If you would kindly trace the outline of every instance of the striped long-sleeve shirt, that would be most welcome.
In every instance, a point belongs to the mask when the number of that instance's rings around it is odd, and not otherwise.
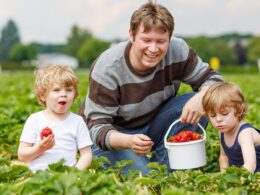
[[[211,69],[208,64],[203,62],[196,54],[182,39],[173,38],[170,42],[167,54],[156,67],[146,74],[141,74],[135,71],[132,66],[129,59],[129,51],[132,44],[128,41],[119,43],[101,54],[99,58],[94,63],[90,75],[88,94],[85,101],[84,116],[90,131],[91,137],[94,143],[104,150],[111,149],[109,142],[109,136],[112,130],[119,130],[122,128],[133,129],[144,125],[152,119],[160,109],[164,102],[173,96],[176,96],[181,82],[188,84],[192,87],[193,91],[197,91],[203,86],[209,85],[223,78]]]

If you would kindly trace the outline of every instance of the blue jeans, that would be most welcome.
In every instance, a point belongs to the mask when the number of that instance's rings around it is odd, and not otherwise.
[[[124,174],[129,169],[138,170],[145,174],[149,173],[150,170],[146,165],[151,162],[156,162],[167,165],[167,170],[171,171],[169,164],[169,162],[167,150],[164,145],[164,136],[169,127],[175,120],[179,119],[184,105],[195,93],[188,93],[186,94],[170,98],[163,106],[156,116],[152,119],[149,123],[142,127],[137,129],[126,129],[120,132],[128,134],[144,134],[149,136],[153,140],[154,144],[152,151],[152,155],[150,159],[145,156],[139,156],[134,153],[131,149],[125,150],[102,151],[99,147],[92,145],[93,154],[97,156],[106,156],[113,166],[117,161],[126,160],[133,160],[133,164],[130,165],[123,168]],[[172,135],[177,133],[183,129],[199,130],[199,126],[194,126],[190,124],[185,124],[177,123],[172,129],[169,135]],[[201,118],[200,123],[205,129],[208,122],[205,116]]]

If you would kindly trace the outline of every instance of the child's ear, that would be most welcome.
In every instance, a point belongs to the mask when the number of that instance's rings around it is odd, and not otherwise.
[[[237,118],[238,117],[241,121],[241,118],[242,120],[245,115],[246,109],[246,105],[244,104],[239,104],[236,108],[237,110],[235,114]]]
[[[40,94],[39,97],[42,102],[45,102],[46,100],[45,95],[44,94]]]

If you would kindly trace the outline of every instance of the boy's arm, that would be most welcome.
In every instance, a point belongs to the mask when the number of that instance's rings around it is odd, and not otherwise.
[[[256,153],[254,144],[253,133],[251,133],[255,130],[251,128],[246,128],[248,129],[245,129],[240,133],[238,138],[238,142],[240,145],[242,152],[244,163],[243,167],[245,168],[253,174],[256,168]]]
[[[40,141],[39,143],[34,145],[33,143],[21,142],[20,143],[18,149],[18,159],[23,162],[31,161],[32,160],[36,158],[42,154],[47,150],[51,148],[55,145],[54,134],[50,135],[46,138],[41,140]]]
[[[222,146],[221,144],[220,153],[219,159],[220,171],[222,172],[226,171],[225,170],[229,165],[228,159],[226,155]]]
[[[81,149],[79,149],[80,153],[80,157],[78,161],[75,166],[77,168],[80,170],[84,170],[86,168],[91,164],[92,160],[92,153],[91,146],[87,146],[89,147],[85,147]]]

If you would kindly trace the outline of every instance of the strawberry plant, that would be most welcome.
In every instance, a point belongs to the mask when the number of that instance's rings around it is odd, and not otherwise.
[[[206,130],[207,135],[206,144],[207,165],[197,169],[180,171],[176,171],[168,173],[165,165],[161,165],[157,163],[151,163],[147,166],[152,169],[148,175],[143,175],[135,171],[131,170],[126,174],[122,174],[122,168],[129,165],[132,161],[126,161],[118,162],[115,166],[105,169],[101,168],[110,162],[105,158],[94,158],[90,168],[84,171],[80,171],[72,167],[65,167],[62,162],[50,165],[50,170],[40,171],[33,173],[24,165],[18,165],[13,162],[17,159],[17,148],[22,129],[26,119],[32,113],[43,109],[38,103],[32,89],[34,77],[33,72],[5,72],[0,75],[1,88],[0,93],[0,194],[33,194],[120,194],[198,194],[230,194],[234,195],[247,194],[260,194],[260,173],[251,174],[246,170],[242,168],[230,167],[223,173],[219,171],[218,159],[219,155],[219,139],[217,131],[209,124]],[[247,75],[241,74],[232,75],[224,75],[225,80],[234,82],[239,84],[243,92],[248,103],[248,113],[245,120],[260,128],[260,99],[259,74],[253,74]],[[72,107],[72,111],[77,112],[81,103],[84,99],[88,83],[87,72],[82,71],[77,73],[79,80],[79,95]],[[178,94],[190,91],[188,86],[182,85]],[[191,134],[186,132],[187,140],[196,139]]]

